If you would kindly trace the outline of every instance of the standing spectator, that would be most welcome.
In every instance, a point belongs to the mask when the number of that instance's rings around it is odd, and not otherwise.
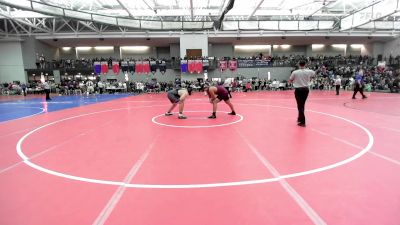
[[[87,89],[87,95],[94,93],[94,85],[92,81],[90,80],[89,79],[86,83],[86,88],[87,86],[86,91]]]
[[[104,89],[104,85],[102,81],[100,80],[97,84],[99,91],[100,94],[103,94]]]
[[[309,89],[308,87],[311,77],[315,76],[315,72],[313,70],[307,69],[305,67],[306,62],[302,59],[299,63],[299,65],[300,69],[293,71],[289,79],[289,82],[292,82],[295,89],[295,96],[297,104],[298,112],[297,125],[300,126],[305,127],[306,125],[306,121],[304,112],[305,110],[305,104],[309,93]]]
[[[24,83],[22,83],[21,86],[22,91],[24,96],[28,95],[27,94],[26,90],[27,88],[26,84]]]
[[[40,69],[40,58],[38,53],[36,53],[36,58],[35,62],[37,69]]]
[[[41,54],[41,56],[39,58],[40,63],[40,67],[41,69],[45,69],[45,58],[43,54]]]

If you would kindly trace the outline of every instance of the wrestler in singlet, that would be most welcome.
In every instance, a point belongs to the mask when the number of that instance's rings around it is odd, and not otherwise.
[[[168,91],[168,92],[167,96],[171,103],[178,103],[180,100],[180,95],[178,93],[179,89],[175,89]]]
[[[225,101],[229,100],[229,93],[226,89],[226,88],[220,85],[219,85],[215,87],[217,88],[217,90],[216,94],[218,99],[220,100],[224,100]]]

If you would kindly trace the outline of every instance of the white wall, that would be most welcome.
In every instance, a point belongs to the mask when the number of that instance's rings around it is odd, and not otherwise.
[[[114,49],[107,50],[109,49],[105,50],[101,49],[101,50],[93,48],[92,48],[88,50],[82,50],[78,49],[77,52],[78,58],[85,58],[90,59],[95,58],[99,58],[104,57],[102,58],[107,58],[111,57],[115,59],[120,59],[119,47],[116,46],[112,48]]]
[[[179,58],[180,56],[180,44],[170,44],[170,56],[172,57]]]
[[[147,50],[143,50],[137,51],[139,50],[133,50],[121,49],[122,58],[127,58],[140,59],[157,58],[157,51],[156,47],[148,47],[148,49]],[[117,48],[119,48],[118,46]]]
[[[373,57],[377,59],[379,54],[383,56],[382,58],[384,58],[383,54],[384,52],[384,43],[378,42],[376,42],[372,44],[372,47]]]
[[[33,37],[27,37],[21,44],[22,48],[22,52],[24,64],[24,68],[27,69],[32,69],[36,68],[36,54],[42,55],[43,54],[46,60],[47,61],[51,61],[54,59],[58,59],[59,57],[59,53],[57,48],[46,44],[38,40]]]
[[[221,72],[219,70],[215,70],[210,72],[209,75],[210,78],[221,78],[223,79],[233,77],[239,77],[243,76],[247,78],[257,77],[261,79],[267,79],[268,77],[268,72],[270,72],[272,81],[274,79],[280,80],[278,81],[286,80],[290,77],[291,71],[295,68],[289,67],[270,67],[266,68],[238,68],[237,71],[233,72],[229,71]]]
[[[209,54],[209,56],[213,56],[218,58],[223,57],[232,57],[234,54],[234,49],[232,44],[211,44]]]
[[[186,50],[189,49],[202,49],[202,56],[208,56],[208,39],[207,35],[181,35],[180,38],[180,57],[184,58],[183,57],[186,55]]]
[[[351,55],[354,56],[358,55],[362,55],[362,49],[364,48],[360,47],[362,48],[357,48],[350,46],[352,45],[347,45],[346,54],[347,56]]]
[[[320,48],[312,48],[312,51],[311,56],[315,56],[320,55],[330,56],[345,55],[346,48],[342,48],[334,47],[330,45],[325,45],[324,47]]]
[[[372,44],[364,44],[364,46],[361,50],[361,55],[366,55],[371,56],[373,55],[372,48]]]
[[[271,49],[269,48],[265,48],[255,49],[253,48],[249,49],[235,48],[234,46],[234,57],[250,57],[257,56],[261,53],[266,56],[271,55]]]
[[[70,60],[76,59],[76,51],[75,47],[72,47],[68,50],[66,50],[62,48],[59,48],[59,54],[60,52],[59,57],[61,59],[72,59]]]
[[[156,49],[157,57],[155,58],[161,59],[166,58],[164,59],[169,59],[171,58],[170,51],[170,47],[157,47]]]
[[[6,82],[19,81],[26,83],[26,76],[24,70],[24,65],[22,52],[21,43],[19,42],[0,42],[0,83]]]
[[[26,40],[21,43],[22,50],[23,48],[22,54],[24,66],[25,69],[32,69],[36,68],[36,54],[35,41],[36,41],[33,37],[25,39]]]
[[[272,49],[272,56],[281,56],[298,55],[306,55],[307,51],[307,47],[305,46],[294,46],[292,45],[287,48],[283,48],[280,46]]]
[[[394,57],[398,55],[400,55],[400,38],[398,38],[391,41],[384,43],[383,50],[383,56],[388,58],[391,54]]]

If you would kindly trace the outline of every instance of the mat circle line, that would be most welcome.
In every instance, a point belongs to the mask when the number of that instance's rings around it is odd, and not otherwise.
[[[262,179],[229,182],[194,184],[139,184],[125,183],[120,181],[102,180],[83,177],[66,174],[45,168],[36,164],[31,162],[27,156],[23,152],[21,147],[25,139],[39,130],[44,128],[64,121],[86,116],[109,112],[134,108],[142,108],[140,107],[126,107],[120,108],[106,110],[83,114],[62,119],[40,126],[29,132],[19,139],[16,146],[17,154],[22,158],[24,163],[29,166],[42,172],[52,175],[73,180],[101,184],[120,186],[131,188],[163,189],[183,189],[206,188],[226,187],[233,186],[238,186],[260,184],[274,182],[289,178],[298,177],[321,172],[339,167],[357,159],[368,152],[373,147],[374,140],[373,136],[369,130],[361,125],[353,121],[336,115],[312,110],[306,110],[306,111],[336,118],[350,123],[362,129],[368,135],[368,144],[358,153],[344,160],[318,168],[295,173],[287,174],[277,177]],[[252,104],[239,104],[242,105],[249,105],[267,107],[271,107],[297,110],[297,108],[270,105]]]
[[[163,126],[179,128],[208,128],[226,126],[231,125],[243,121],[243,116],[239,114],[236,114],[239,118],[240,119],[232,122],[214,125],[192,125],[194,126],[186,125],[175,125],[163,123],[156,121],[158,117],[164,116],[164,114],[160,114],[160,115],[155,116],[152,118],[152,122],[159,125]],[[185,111],[185,113],[188,112],[210,112],[208,111]],[[221,111],[217,111],[217,113],[227,113],[229,112]],[[190,119],[190,117],[187,118]],[[207,119],[206,116],[205,119]]]

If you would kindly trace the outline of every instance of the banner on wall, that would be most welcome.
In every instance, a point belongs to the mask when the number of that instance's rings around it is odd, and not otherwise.
[[[165,74],[166,70],[166,61],[162,60],[163,61],[159,61],[159,71],[162,73],[160,74]]]
[[[143,73],[149,74],[151,72],[150,67],[150,62],[146,60],[146,61],[141,62],[143,63]]]
[[[221,72],[225,71],[226,70],[228,66],[227,65],[227,61],[223,60],[219,61],[219,68]]]
[[[181,60],[181,72],[183,73],[187,73],[188,71],[188,64],[187,60]]]
[[[95,74],[97,75],[101,74],[101,63],[97,61],[93,63],[94,71]]]
[[[192,74],[196,71],[196,64],[195,60],[188,60],[188,72]]]
[[[135,69],[136,73],[143,73],[143,62],[141,61],[136,61],[135,65]]]
[[[108,62],[104,61],[102,62],[101,63],[101,73],[106,74],[107,74],[109,69]]]
[[[270,65],[270,60],[265,60],[258,59],[254,60],[254,66],[257,67],[269,67]]]
[[[229,60],[229,68],[232,72],[237,70],[237,61],[235,60]]]
[[[121,61],[121,69],[123,73],[125,73],[129,71],[128,61]]]
[[[203,61],[201,60],[195,60],[195,71],[199,74],[203,72]]]
[[[128,70],[131,74],[135,73],[135,62],[133,61],[128,61]]]
[[[114,74],[119,74],[119,70],[120,70],[119,66],[119,62],[117,61],[113,61],[112,64],[112,70]]]
[[[157,66],[158,68],[157,63],[156,61],[150,61],[150,69],[152,74],[155,74],[157,70]]]
[[[251,60],[244,60],[240,59],[239,61],[238,59],[238,68],[255,68],[270,67],[271,65],[271,61],[269,60],[261,59]]]
[[[203,71],[205,71],[205,72],[209,70],[209,64],[210,66],[209,61],[208,59],[204,59],[203,62]]]

